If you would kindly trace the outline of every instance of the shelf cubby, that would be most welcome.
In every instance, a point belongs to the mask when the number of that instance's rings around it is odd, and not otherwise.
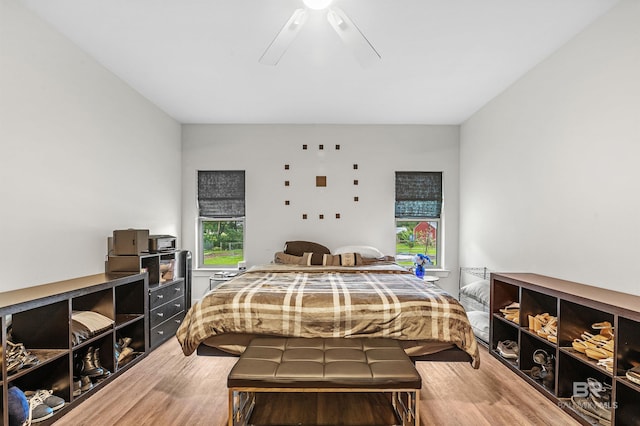
[[[575,339],[581,339],[582,333],[587,332],[594,334],[598,334],[600,330],[593,330],[592,325],[600,322],[607,321],[614,325],[614,315],[608,312],[578,303],[562,300],[560,304],[560,310],[559,321],[561,325],[559,330],[558,341],[559,345],[563,347],[570,347]]]
[[[616,395],[615,424],[618,425],[640,425],[640,405],[638,397],[640,391],[639,391],[637,385],[635,388],[630,386],[630,382],[624,382],[622,383],[618,383]]]
[[[623,317],[619,317],[617,326],[618,328],[617,357],[617,370],[616,374],[620,376],[624,376],[627,370],[637,365],[640,365],[640,321],[636,321]]]

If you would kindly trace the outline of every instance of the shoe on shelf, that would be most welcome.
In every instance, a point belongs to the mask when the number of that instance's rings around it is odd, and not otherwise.
[[[52,417],[54,413],[53,409],[46,404],[44,402],[39,396],[35,395],[29,400],[29,415],[26,424],[29,425],[33,423],[37,423],[43,421]]]
[[[73,382],[73,396],[76,397],[81,395],[82,393],[82,382],[80,378],[76,377],[74,377]]]
[[[87,351],[82,358],[82,362],[81,373],[86,376],[92,377],[100,377],[104,375],[103,369],[95,365],[95,356],[93,347],[89,347]]]
[[[93,351],[92,355],[93,359],[93,364],[94,364],[96,368],[101,369],[103,373],[99,376],[96,377],[96,379],[104,379],[110,376],[111,372],[106,368],[101,365],[99,353],[100,350],[101,349],[97,348]]]
[[[596,420],[601,424],[605,426],[611,426],[611,411],[603,409],[599,407],[588,397],[580,397],[573,395],[571,398],[572,405],[575,409],[581,413],[586,415]]]
[[[497,345],[497,350],[502,357],[508,359],[517,359],[519,355],[519,348],[517,342],[509,340],[499,341]]]
[[[626,378],[630,380],[632,382],[636,384],[640,385],[640,365],[638,365],[626,371]]]
[[[597,365],[602,367],[606,369],[607,371],[612,373],[613,371],[613,365],[614,361],[613,357],[610,357],[599,360],[598,361]]]
[[[28,351],[22,343],[14,343],[7,339],[7,351],[6,355],[7,365],[7,373],[9,374],[14,373],[23,368],[28,368],[39,364],[39,360],[37,356]]]
[[[54,395],[52,390],[39,390],[35,391],[25,391],[25,395],[29,401],[34,398],[37,398],[43,403],[49,407],[54,411],[63,408],[66,402],[64,399]]]

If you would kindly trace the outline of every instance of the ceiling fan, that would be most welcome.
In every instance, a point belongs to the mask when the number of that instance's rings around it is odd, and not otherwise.
[[[329,7],[333,0],[302,0],[307,8],[296,9],[260,58],[259,62],[266,65],[276,65],[280,60],[307,20],[310,9],[315,10],[327,10],[327,20],[345,44],[352,52],[363,67],[367,67],[381,59],[380,55],[352,20],[341,9],[334,7]]]

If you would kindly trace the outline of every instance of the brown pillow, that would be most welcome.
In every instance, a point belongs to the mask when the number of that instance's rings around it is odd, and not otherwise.
[[[314,265],[323,265],[323,258],[324,254],[316,253],[304,253],[303,256],[302,264],[309,266]]]
[[[298,256],[302,256],[306,253],[312,253],[320,255],[320,263],[317,264],[322,264],[322,255],[331,253],[328,248],[320,244],[312,242],[304,241],[289,241],[285,243],[284,249],[284,253],[291,255]]]
[[[299,265],[304,263],[302,263],[303,259],[302,256],[295,256],[286,254],[282,252],[276,252],[274,256],[274,263],[279,264],[297,264]]]

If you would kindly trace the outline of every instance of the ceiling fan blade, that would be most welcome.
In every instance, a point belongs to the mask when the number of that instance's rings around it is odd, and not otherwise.
[[[356,25],[346,14],[345,12],[338,8],[330,8],[327,15],[328,21],[346,45],[353,53],[363,67],[368,67],[372,65],[376,62],[381,59],[381,56]]]
[[[259,60],[259,62],[265,65],[276,65],[287,50],[290,45],[295,38],[306,21],[308,16],[307,10],[301,8],[296,10],[295,10],[289,19],[285,24],[265,51]]]

